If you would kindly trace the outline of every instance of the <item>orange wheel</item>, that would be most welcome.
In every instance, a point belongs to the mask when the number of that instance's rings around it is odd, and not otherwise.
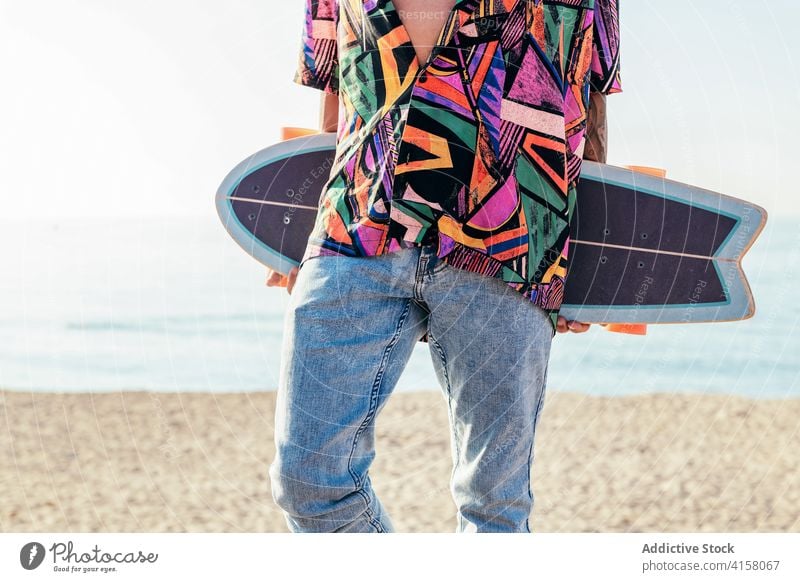
[[[300,137],[312,135],[319,133],[321,133],[317,130],[297,127],[281,127],[281,139],[286,140],[295,138]]]
[[[666,178],[666,170],[664,169],[646,166],[628,165],[626,168],[635,172],[649,175],[661,178]]]
[[[646,335],[647,328],[647,324],[609,323],[604,326],[607,331],[637,335]]]

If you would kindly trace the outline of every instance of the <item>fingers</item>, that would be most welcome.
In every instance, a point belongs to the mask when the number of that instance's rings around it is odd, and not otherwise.
[[[568,327],[572,332],[577,333],[581,333],[585,332],[589,329],[590,325],[586,323],[574,321],[568,322]]]
[[[271,269],[267,269],[267,275],[266,286],[270,287],[274,286],[285,287],[287,284],[287,278],[279,272],[273,271]]]
[[[568,331],[566,319],[562,316],[558,316],[556,329],[558,333],[565,333]]]
[[[298,270],[298,266],[291,269],[288,275],[287,288],[288,293],[291,294],[296,281]]]
[[[576,333],[582,333],[588,330],[591,324],[574,321],[568,321],[562,316],[558,316],[556,329],[558,333],[565,333],[569,331]]]
[[[288,275],[285,275],[267,268],[267,275],[266,286],[271,287],[275,286],[287,288],[288,293],[291,293],[297,278],[298,268],[294,267],[290,271]]]

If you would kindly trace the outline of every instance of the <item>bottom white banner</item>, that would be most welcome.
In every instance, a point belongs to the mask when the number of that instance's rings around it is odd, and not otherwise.
[[[369,535],[365,534],[113,534],[27,533],[23,534],[0,534],[0,581],[51,580],[98,580],[131,581],[185,580],[187,576],[238,582],[275,579],[300,580],[408,579],[428,580],[437,575],[465,580],[538,580],[553,581],[587,579],[639,580],[800,581],[800,534],[496,534],[492,535],[416,534]]]

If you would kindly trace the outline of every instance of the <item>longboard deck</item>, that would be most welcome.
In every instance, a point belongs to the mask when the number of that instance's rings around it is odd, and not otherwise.
[[[584,161],[571,227],[570,262],[561,314],[568,319],[592,323],[646,324],[663,323],[689,323],[745,320],[755,314],[754,300],[740,262],[765,225],[767,214],[762,207],[736,198],[624,168]],[[241,162],[227,176],[217,191],[216,204],[221,220],[234,240],[258,261],[276,271],[286,273],[300,262],[316,217],[321,190],[327,181],[335,150],[334,134],[313,134],[284,141],[260,151]]]

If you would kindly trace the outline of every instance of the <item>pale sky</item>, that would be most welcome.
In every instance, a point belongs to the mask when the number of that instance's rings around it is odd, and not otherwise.
[[[104,215],[137,216],[159,214],[212,215],[214,192],[226,173],[243,158],[277,140],[280,125],[317,126],[318,91],[291,83],[299,47],[303,0],[160,1],[58,0],[15,2],[0,2],[0,67],[3,72],[3,90],[0,94],[0,214],[1,218],[50,219]],[[610,149],[608,163],[649,165],[667,168],[668,177],[744,198],[766,207],[771,216],[800,213],[796,186],[789,181],[798,162],[800,131],[800,40],[793,26],[800,18],[797,0],[621,0],[623,94],[609,96]]]

